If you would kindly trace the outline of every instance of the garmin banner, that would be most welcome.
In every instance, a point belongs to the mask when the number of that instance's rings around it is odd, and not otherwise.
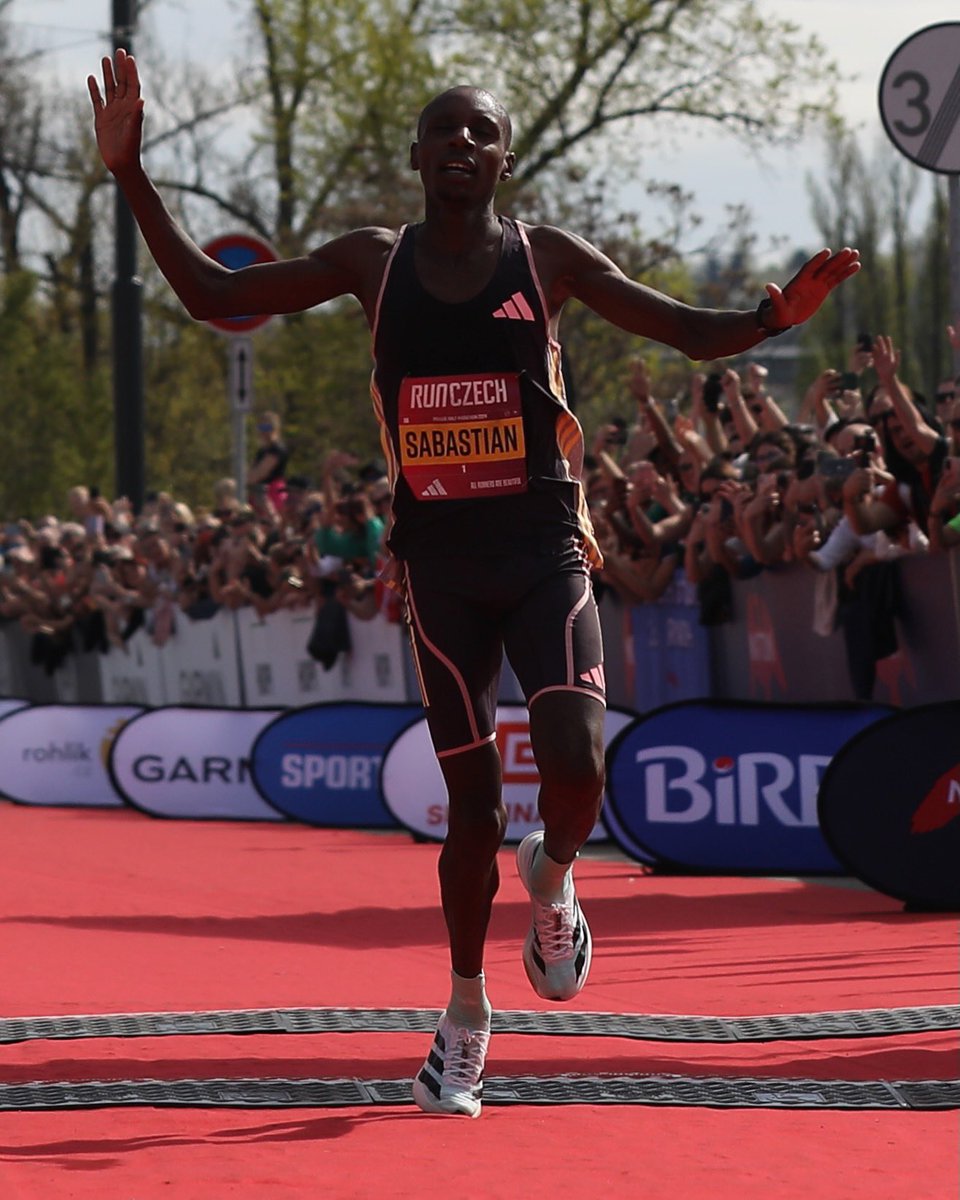
[[[396,828],[397,823],[384,803],[380,791],[379,772],[386,748],[400,730],[422,713],[421,705],[393,705],[346,702],[310,706],[282,714],[263,729],[252,750],[253,781],[264,801],[290,817],[315,826],[333,828]]]
[[[277,710],[244,710],[174,706],[150,710],[126,726],[113,744],[108,767],[117,790],[131,806],[153,816],[187,819],[226,819],[275,822],[283,816],[263,801],[251,781],[250,760],[252,745],[260,730],[277,716]]]
[[[143,712],[139,707],[129,706],[44,704],[19,708],[0,720],[0,779],[4,796],[17,802],[30,805],[75,807],[122,807],[123,802],[112,784],[107,767],[109,753],[115,738],[127,723]]]
[[[637,857],[636,849],[666,866],[694,871],[732,872],[846,873],[823,839],[816,814],[819,783],[832,758],[853,736],[891,712],[883,706],[813,706],[691,701],[658,709],[623,731],[608,750],[608,830],[624,851]]]
[[[960,912],[960,702],[953,701],[910,709],[887,717],[852,738],[837,754],[823,778],[819,800],[820,823],[828,845],[849,870],[871,886],[916,908]]]
[[[415,834],[442,841],[447,833],[447,796],[445,784],[433,748],[426,720],[422,716],[401,733],[387,750],[381,774],[381,784],[384,801],[399,823]],[[526,706],[501,706],[497,710],[497,743],[502,760],[503,798],[508,818],[506,841],[517,842],[533,830],[542,828],[537,805],[540,781],[533,755]],[[605,735],[607,744],[637,717],[633,712],[607,708],[605,720]],[[599,822],[588,840],[604,840],[608,834]]]

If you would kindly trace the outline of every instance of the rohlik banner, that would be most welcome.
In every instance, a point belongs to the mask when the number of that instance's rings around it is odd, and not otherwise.
[[[233,819],[257,821],[280,821],[283,815],[263,801],[252,783],[250,765],[252,746],[259,732],[277,716],[277,710],[245,710],[173,706],[150,710],[127,725],[113,744],[109,765],[116,788],[133,807],[154,816],[188,819]]]
[[[115,738],[126,725],[143,711],[140,707],[104,705],[45,705],[25,706],[0,720],[0,784],[3,794],[14,801],[30,805],[75,807],[122,807],[123,802],[112,784],[108,771],[108,755]]]
[[[881,706],[830,705],[812,706],[691,700],[662,708],[637,721],[617,738],[608,752],[608,805],[603,816],[611,835],[627,854],[682,869],[723,872],[762,872],[845,873],[822,837],[817,818],[817,794],[823,774],[834,756],[850,738],[891,711]]]
[[[827,771],[820,790],[819,818],[827,843],[847,868],[870,886],[917,907],[960,911],[960,716],[960,701],[915,707],[887,717],[854,737],[839,751]]]
[[[438,840],[445,838],[447,830],[447,795],[442,775],[432,747],[426,720],[422,717],[401,733],[387,750],[381,774],[381,786],[385,803],[398,822],[416,834]],[[502,760],[503,798],[508,818],[506,841],[517,842],[534,829],[543,828],[536,808],[540,782],[531,745],[528,714],[525,706],[500,706],[497,710],[497,743]],[[607,744],[637,717],[633,712],[608,707],[605,719],[605,736]],[[603,840],[607,834],[598,823],[589,840]]]
[[[264,800],[286,815],[312,825],[333,828],[396,828],[397,822],[385,805],[380,790],[379,770],[387,747],[401,729],[422,713],[421,705],[342,702],[307,706],[283,714],[262,730],[253,747],[252,759],[254,782]]]

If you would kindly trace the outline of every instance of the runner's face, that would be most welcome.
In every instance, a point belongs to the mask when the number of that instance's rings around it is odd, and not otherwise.
[[[493,195],[499,182],[510,177],[515,157],[508,149],[509,132],[502,113],[490,97],[482,91],[463,89],[446,93],[428,105],[423,114],[418,132],[418,141],[411,147],[411,167],[420,172],[425,192],[446,199],[486,199]]]

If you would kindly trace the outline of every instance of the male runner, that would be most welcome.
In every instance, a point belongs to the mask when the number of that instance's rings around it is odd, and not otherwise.
[[[305,257],[229,271],[204,255],[176,225],[140,163],[142,103],[135,60],[123,51],[103,61],[103,96],[94,77],[88,79],[101,157],[124,191],[152,255],[194,318],[300,311],[347,293],[359,299],[372,331],[375,364],[371,388],[394,493],[394,522],[389,545],[400,567],[414,652],[430,729],[449,795],[448,835],[439,858],[441,896],[451,952],[452,991],[427,1060],[414,1083],[414,1099],[424,1111],[479,1116],[491,1011],[484,985],[483,952],[506,823],[495,734],[496,681],[505,648],[529,705],[531,742],[541,780],[539,807],[544,829],[523,839],[517,865],[532,902],[532,922],[522,955],[535,992],[546,999],[567,1000],[581,990],[591,962],[591,938],[573,887],[572,863],[597,819],[604,785],[604,687],[599,622],[590,587],[589,565],[599,560],[581,490],[582,433],[565,403],[556,336],[563,303],[573,296],[622,329],[669,344],[696,360],[736,354],[811,316],[834,287],[860,268],[856,250],[821,251],[781,290],[771,283],[756,312],[694,309],[634,282],[588,242],[554,227],[528,227],[495,213],[494,193],[514,169],[509,115],[489,91],[456,86],[431,101],[420,116],[409,164],[422,177],[424,221],[401,229],[363,228],[338,237]]]

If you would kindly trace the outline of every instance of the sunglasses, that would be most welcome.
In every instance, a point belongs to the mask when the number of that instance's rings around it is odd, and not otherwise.
[[[938,403],[953,400],[956,395],[956,390],[951,390],[949,391],[941,391],[936,393],[936,399]]]
[[[960,430],[960,418],[956,418],[950,420],[949,424],[951,428],[956,430]]]

